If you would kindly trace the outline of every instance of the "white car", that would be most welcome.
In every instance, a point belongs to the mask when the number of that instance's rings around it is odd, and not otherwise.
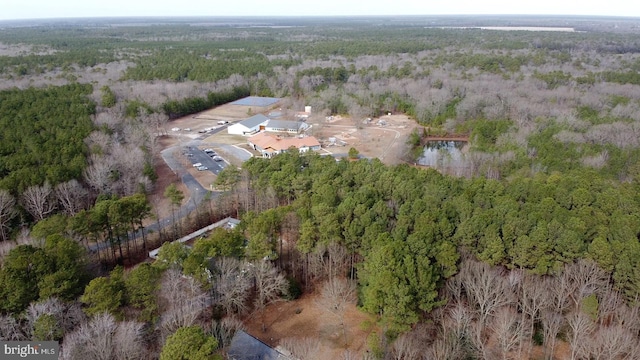
[[[195,168],[203,166],[203,164],[199,163],[195,163],[194,162],[193,167],[197,167]]]
[[[218,156],[214,156],[212,159],[216,161],[222,161],[223,159],[222,157]]]
[[[170,130],[176,132],[182,130],[180,128],[176,127],[175,127]]]
[[[208,149],[202,150],[206,153],[211,153],[216,152],[212,149],[210,148],[206,148]]]
[[[204,166],[199,166],[198,165],[197,170],[200,171],[208,170],[208,167]]]

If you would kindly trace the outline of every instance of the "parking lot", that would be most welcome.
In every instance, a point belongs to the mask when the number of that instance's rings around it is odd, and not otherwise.
[[[188,158],[194,168],[199,171],[209,171],[216,175],[217,175],[227,166],[227,162],[212,149],[208,148],[203,150],[195,146],[185,146],[182,153]],[[210,151],[203,151],[208,150]]]

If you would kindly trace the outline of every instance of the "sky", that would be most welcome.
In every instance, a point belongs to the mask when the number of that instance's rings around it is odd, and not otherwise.
[[[508,0],[342,0],[235,0],[67,0],[2,0],[0,7],[0,20],[54,18],[93,17],[152,16],[324,16],[347,15],[434,15],[480,14],[585,15],[640,17],[640,2],[636,0],[611,0],[607,1],[585,0],[544,0],[530,1]]]

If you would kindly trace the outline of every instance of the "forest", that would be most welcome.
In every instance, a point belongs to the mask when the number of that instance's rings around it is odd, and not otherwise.
[[[59,340],[63,359],[225,359],[232,336],[252,319],[263,319],[271,304],[315,295],[343,321],[347,304],[375,318],[364,348],[357,352],[344,348],[342,359],[636,359],[640,350],[640,49],[637,18],[418,17],[274,18],[82,19],[26,23],[0,21],[0,340]],[[283,106],[296,111],[309,104],[322,116],[340,115],[359,125],[364,119],[388,113],[408,115],[417,125],[393,166],[376,159],[347,159],[286,153],[270,159],[252,158],[240,168],[228,167],[215,180],[219,192],[209,196],[184,217],[176,215],[190,196],[173,184],[161,189],[155,169],[169,122],[249,95],[283,97]],[[416,166],[432,134],[466,136],[470,140],[459,158],[440,153],[437,165],[427,169]],[[322,359],[321,344],[312,333],[280,340],[299,359]],[[188,247],[173,240],[228,216],[240,218],[240,226],[230,231],[217,229]],[[572,27],[572,32],[482,30],[479,26]],[[171,225],[162,227],[159,205],[149,200],[159,193],[170,203]],[[145,261],[149,250],[161,246],[156,262]]]

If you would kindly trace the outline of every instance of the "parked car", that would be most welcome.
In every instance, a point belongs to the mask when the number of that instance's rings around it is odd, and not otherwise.
[[[218,121],[217,124],[220,125],[224,125],[229,123],[229,121]]]
[[[223,159],[223,158],[219,156],[215,156],[214,155],[213,160],[218,161],[222,161]]]
[[[204,165],[202,164],[198,162],[199,163],[195,163],[194,162],[193,167],[197,167],[196,168]]]
[[[200,171],[208,170],[208,167],[204,166],[199,166],[198,165],[197,170]]]
[[[203,152],[208,153],[213,153],[214,151],[213,149],[209,148],[203,150],[205,151]]]

